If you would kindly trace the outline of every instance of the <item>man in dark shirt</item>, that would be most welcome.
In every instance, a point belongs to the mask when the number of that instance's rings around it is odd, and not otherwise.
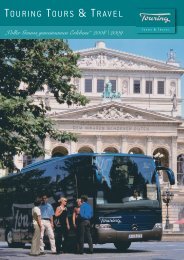
[[[88,202],[88,198],[86,195],[82,195],[84,196],[81,196],[81,200],[82,204],[80,207],[80,217],[79,230],[80,234],[79,249],[79,253],[82,254],[83,254],[84,246],[84,238],[86,234],[87,241],[89,246],[89,253],[93,254],[93,245],[92,238],[90,230],[90,221],[93,216],[93,210],[91,206]]]

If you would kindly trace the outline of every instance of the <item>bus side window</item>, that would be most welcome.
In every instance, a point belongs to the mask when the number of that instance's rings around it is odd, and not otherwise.
[[[86,195],[89,197],[93,197],[94,189],[93,176],[94,170],[92,166],[92,157],[90,156],[82,156],[74,158],[74,168],[76,176],[77,181],[78,197],[85,194]]]
[[[1,202],[0,200],[1,208],[1,212],[6,215],[11,215],[12,211],[12,204],[16,202],[17,204],[19,195],[17,188],[20,186],[20,174],[4,180],[3,180],[2,184],[3,188],[2,198],[3,198]]]
[[[56,178],[57,194],[58,197],[65,197],[67,198],[70,206],[73,207],[75,201],[77,196],[76,181],[75,174],[74,176],[74,171],[73,158],[69,158],[63,160],[63,159],[58,162],[58,169]]]

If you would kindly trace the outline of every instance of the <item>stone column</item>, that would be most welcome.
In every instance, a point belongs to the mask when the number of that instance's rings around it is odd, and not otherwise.
[[[152,90],[154,91],[152,92],[154,96],[157,95],[157,78],[154,78],[153,81],[153,89]]]
[[[146,90],[145,92],[146,87],[145,89],[146,81],[145,77],[140,79],[140,85],[141,87],[140,91],[141,95],[145,96]]]
[[[177,184],[177,138],[176,136],[172,136],[171,139],[171,162],[170,166],[173,171],[175,174],[176,186]]]
[[[96,138],[97,138],[96,145],[96,152],[99,153],[103,152],[102,149],[102,140],[100,135],[97,135]]]
[[[132,77],[130,79],[129,92],[131,96],[133,93],[133,87],[134,81]]]
[[[154,156],[152,154],[152,138],[147,136],[146,145],[146,154],[150,156]]]
[[[81,92],[81,83],[82,85],[81,79],[78,79],[78,91]]]
[[[177,83],[176,88],[176,92],[177,98],[181,98],[181,79],[178,79],[176,85]]]
[[[121,82],[121,78],[119,76],[117,79],[117,92],[120,92],[122,95],[122,89]]]
[[[166,96],[170,96],[170,79],[167,79],[166,77],[165,84],[165,94]]]
[[[80,80],[81,83],[80,86],[81,93],[83,94],[85,89],[85,79],[82,77]]]
[[[51,158],[52,154],[51,156],[51,141],[49,136],[47,135],[44,142],[45,157],[44,159],[48,159]]]
[[[70,144],[70,154],[72,154],[77,153],[76,146],[76,142],[71,141]]]
[[[128,153],[127,148],[127,137],[126,136],[122,136],[121,139],[121,153]]]
[[[92,93],[95,94],[97,93],[97,80],[96,76],[93,76],[92,83],[93,87],[92,85]]]
[[[25,154],[21,153],[19,156],[18,154],[14,156],[13,161],[16,168],[20,170],[24,167],[24,157],[28,157],[23,155]]]

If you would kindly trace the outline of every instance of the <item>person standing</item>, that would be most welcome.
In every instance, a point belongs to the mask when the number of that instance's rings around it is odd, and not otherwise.
[[[57,207],[55,213],[56,220],[55,221],[55,226],[56,244],[56,250],[57,254],[64,253],[66,253],[67,249],[67,245],[68,231],[70,228],[67,211],[66,205],[67,203],[67,199],[63,197],[58,200],[58,201],[60,204],[61,205]],[[62,252],[61,249],[61,244],[62,246]],[[63,238],[64,240],[62,244],[62,242]]]
[[[81,199],[77,199],[76,202],[76,206],[73,211],[72,219],[73,225],[75,229],[76,233],[76,252],[79,252],[79,244],[80,234],[79,230],[80,216],[80,207],[82,203],[81,204]]]
[[[45,254],[44,251],[44,241],[43,243],[44,234],[45,230],[48,236],[51,248],[52,253],[55,254],[56,252],[55,240],[53,228],[54,228],[53,219],[54,211],[52,205],[48,203],[48,199],[47,195],[43,195],[42,198],[42,204],[40,205],[42,224],[41,236],[40,241],[40,254]]]
[[[82,203],[80,207],[80,217],[79,230],[80,234],[79,245],[79,254],[83,254],[84,248],[84,237],[86,236],[89,247],[89,253],[93,254],[93,245],[91,233],[90,228],[91,228],[90,221],[93,216],[93,210],[91,206],[88,202],[88,198],[86,195],[82,195],[84,196],[81,196],[81,203]]]
[[[41,202],[40,199],[36,199],[34,203],[34,208],[33,206],[32,212],[33,222],[34,232],[32,240],[31,250],[30,255],[35,256],[41,255],[40,254],[40,244],[41,230],[42,226],[41,219],[41,212],[39,206]]]

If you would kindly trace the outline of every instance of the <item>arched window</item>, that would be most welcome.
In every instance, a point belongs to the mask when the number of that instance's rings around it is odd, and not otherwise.
[[[184,183],[184,154],[180,154],[177,158],[177,179],[178,185],[182,185],[183,187]]]
[[[160,148],[162,147],[155,149],[154,153],[153,151],[153,156],[157,164],[158,163],[160,165],[167,167],[169,167],[169,152],[164,148]],[[168,182],[168,178],[167,174],[163,171],[159,171],[160,175],[161,182]]]
[[[55,147],[52,152],[52,157],[60,157],[64,156],[68,154],[68,151],[65,147],[61,146],[57,146],[59,147]]]
[[[104,149],[104,152],[107,153],[119,153],[118,150],[114,147],[108,147]]]
[[[128,153],[131,154],[129,153],[136,154],[144,154],[144,152],[142,151],[143,150],[137,147],[133,147],[135,148],[131,148]]]
[[[94,152],[91,148],[87,146],[85,146],[81,147],[78,151],[78,153],[93,153]]]

